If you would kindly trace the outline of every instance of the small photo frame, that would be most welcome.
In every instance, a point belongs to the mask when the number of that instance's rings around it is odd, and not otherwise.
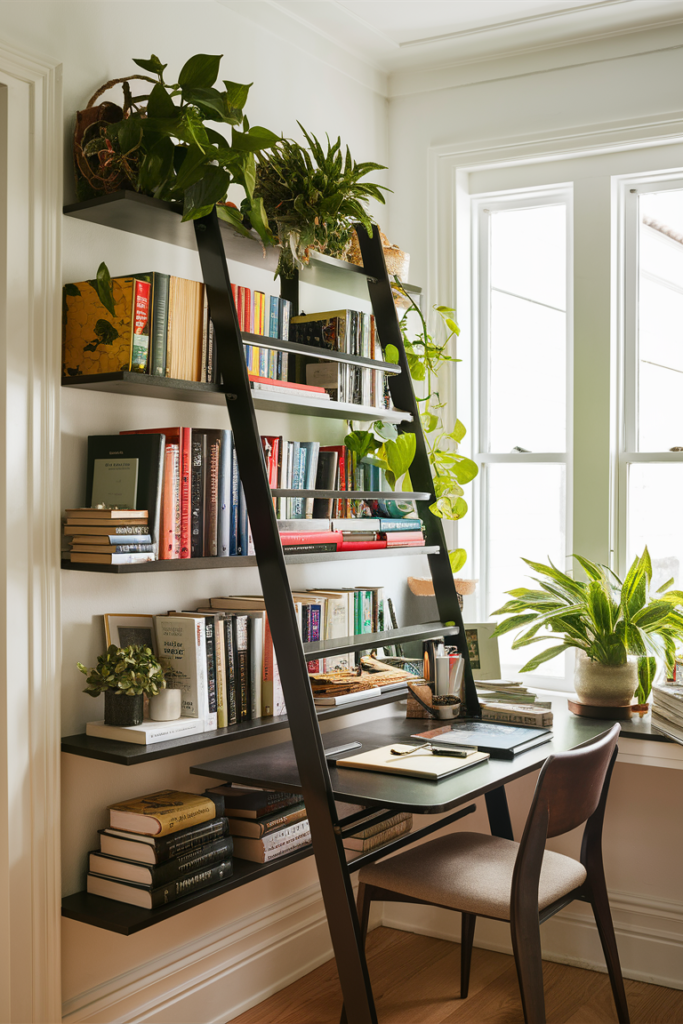
[[[150,647],[156,657],[156,641],[153,615],[137,614],[105,614],[104,619],[106,644],[108,648],[112,644],[120,648],[135,644]]]
[[[496,623],[472,623],[464,626],[473,678],[477,680],[500,679],[501,675],[498,643],[498,639],[491,636],[496,627]]]

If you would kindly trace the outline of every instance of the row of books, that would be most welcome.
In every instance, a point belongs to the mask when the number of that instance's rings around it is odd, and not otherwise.
[[[661,732],[680,743],[683,742],[683,685],[680,679],[681,662],[677,661],[673,678],[663,682],[653,684],[651,693],[652,723]]]
[[[64,541],[67,549],[64,553],[73,563],[116,564],[156,561],[157,545],[153,539],[148,510],[124,510],[100,508],[78,508],[65,510],[64,531]]]
[[[152,910],[232,877],[234,858],[264,865],[311,845],[310,825],[301,794],[261,790],[234,784],[215,787],[202,794],[166,790],[114,804],[109,809],[109,826],[99,830],[99,849],[88,853],[87,893]],[[410,813],[398,813],[386,821],[369,825],[343,840],[344,847],[352,853],[363,853],[377,848],[411,831],[413,821]],[[338,811],[341,817],[357,810],[355,806],[338,804]]]
[[[104,305],[95,281],[86,281],[65,285],[64,294],[63,374],[69,377],[126,371],[181,380],[214,382],[218,380],[215,335],[203,284],[171,275],[152,272],[113,278],[111,282],[114,313]],[[284,341],[288,339],[292,304],[287,300],[232,284],[240,330]],[[252,375],[283,381],[289,380],[288,354],[247,344],[245,354],[249,371]]]
[[[538,727],[551,727],[553,722],[552,702],[539,700],[537,694],[519,682],[495,679],[475,681],[481,708],[483,720],[519,726]]]
[[[286,714],[286,706],[265,603],[262,597],[213,597],[191,611],[172,612],[154,617],[153,647],[163,668],[167,686],[183,691],[181,719],[174,722],[144,721],[141,725],[127,727],[109,726],[100,721],[87,723],[86,735],[121,741],[148,744],[200,733],[255,719]],[[384,587],[312,590],[293,593],[298,624],[304,643],[384,631],[388,619]],[[321,672],[355,671],[355,655],[345,653],[331,657],[310,659],[307,666],[312,676]],[[385,680],[386,686],[397,685],[398,679]],[[336,702],[323,699],[323,704]]]
[[[72,546],[71,560],[120,564],[151,560],[214,556],[224,557],[253,554],[248,514],[231,430],[177,427],[122,431],[120,435],[97,435],[88,437],[86,507],[78,510],[73,522],[67,521],[65,534]],[[345,550],[347,542],[355,544],[353,549],[423,544],[420,521],[383,516],[353,520],[351,513],[371,510],[369,503],[343,499],[321,499],[302,497],[273,498],[283,544],[292,554],[317,550]],[[266,435],[261,440],[269,481],[273,489],[357,491],[359,473],[346,446],[322,446],[317,442],[290,441],[280,436]],[[70,527],[88,526],[89,511],[98,506],[116,513],[120,529],[76,531]],[[382,483],[378,467],[367,466],[368,478],[362,477],[362,490],[369,483],[376,487]],[[342,530],[322,539],[321,529],[331,534],[331,520],[343,520]],[[144,530],[125,529],[137,526],[129,521],[144,511]],[[140,533],[140,539],[120,541],[117,537]],[[90,551],[100,533],[102,550]],[[345,534],[357,530],[352,539]]]

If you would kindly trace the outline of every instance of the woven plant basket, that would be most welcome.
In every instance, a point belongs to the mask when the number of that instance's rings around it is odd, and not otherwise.
[[[391,244],[384,233],[377,226],[380,236],[388,273],[390,277],[397,276],[403,281],[407,281],[409,269],[410,256],[395,245]],[[351,244],[346,258],[350,262],[362,267],[362,258],[357,233],[353,230]]]

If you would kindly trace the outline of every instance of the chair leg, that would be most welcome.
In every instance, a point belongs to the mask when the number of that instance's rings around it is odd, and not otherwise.
[[[523,1010],[526,1024],[546,1024],[545,1012],[540,934],[540,926],[537,912],[530,908],[530,912],[514,915],[511,924],[512,942]]]
[[[358,890],[357,905],[357,911],[360,929],[360,935],[362,948],[365,948],[369,919],[370,906],[372,901],[368,888],[365,884],[360,883]],[[340,1024],[347,1024],[347,1017],[345,1005],[343,1003],[340,1018]]]
[[[630,1018],[616,941],[608,898],[603,878],[598,883],[594,878],[591,891],[591,903],[603,950],[609,976],[618,1018],[619,1024],[629,1024]]]
[[[467,998],[469,986],[470,972],[473,942],[476,923],[476,915],[463,912],[461,926],[461,991],[460,995],[462,999]]]

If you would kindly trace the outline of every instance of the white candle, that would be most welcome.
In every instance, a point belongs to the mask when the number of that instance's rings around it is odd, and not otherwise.
[[[159,691],[158,696],[152,696],[149,703],[150,709],[150,718],[155,721],[170,721],[177,720],[181,714],[181,704],[182,690],[173,688],[166,688]]]

